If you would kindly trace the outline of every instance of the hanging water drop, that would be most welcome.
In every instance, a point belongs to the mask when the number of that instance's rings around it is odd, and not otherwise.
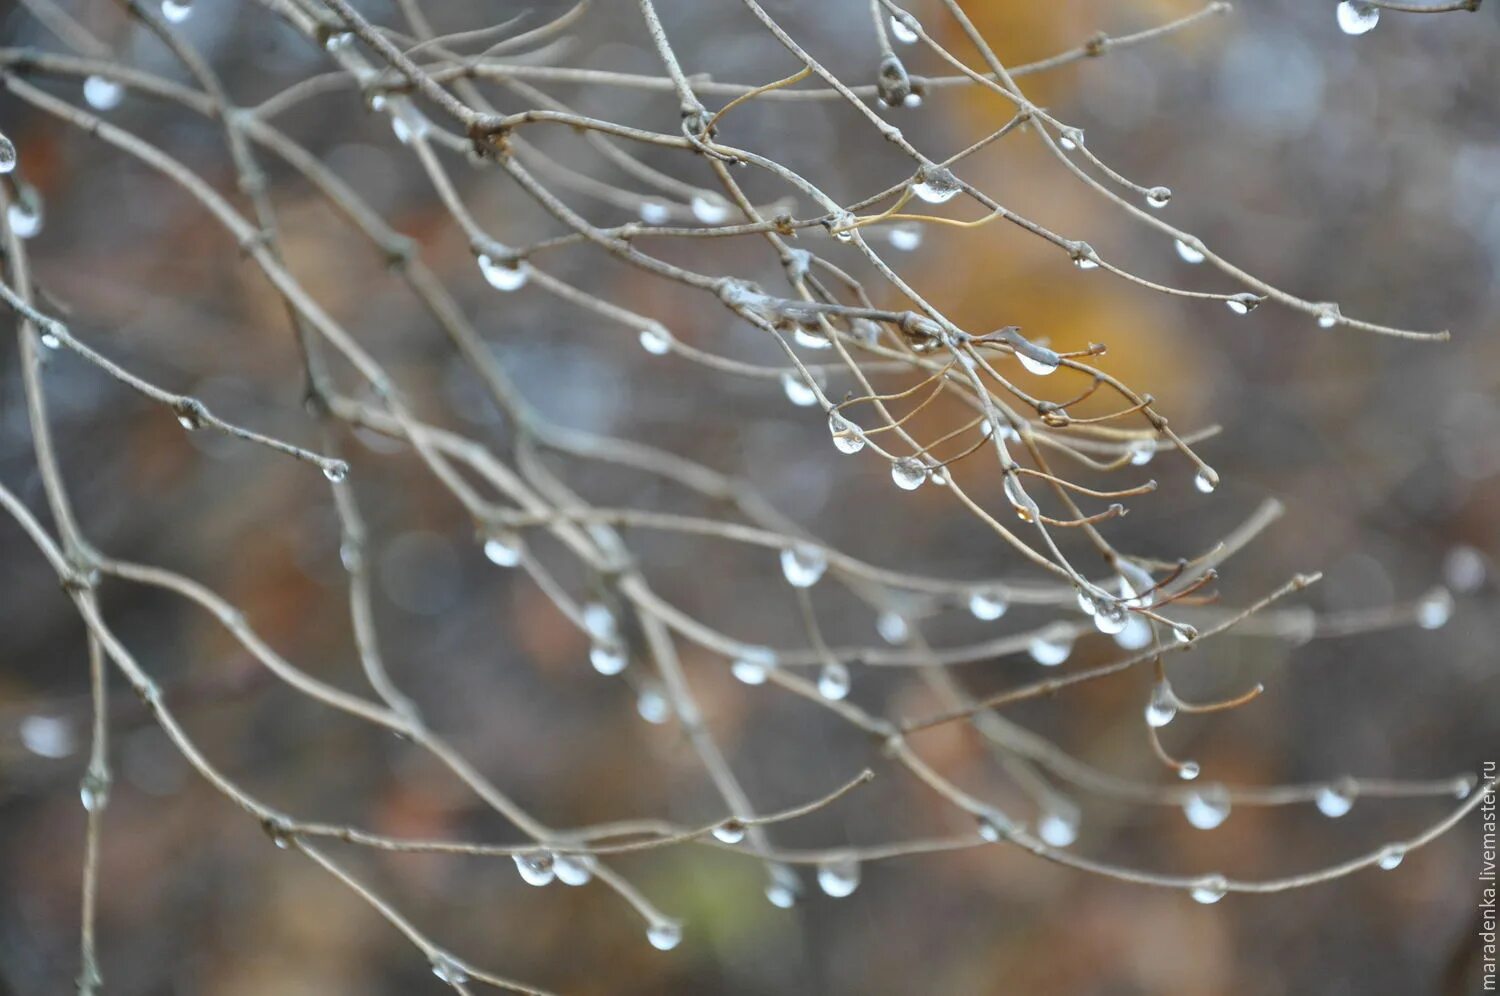
[[[923,230],[920,224],[913,222],[901,222],[891,227],[888,234],[889,241],[893,248],[907,252],[914,251],[921,246],[923,235]]]
[[[568,886],[577,887],[587,884],[593,878],[593,857],[582,854],[554,854],[553,859],[553,869],[558,881]]]
[[[824,333],[821,327],[815,324],[811,325],[798,324],[793,330],[793,340],[801,347],[813,350],[822,350],[831,348],[832,342]]]
[[[671,950],[680,944],[682,937],[682,927],[679,923],[668,921],[663,921],[652,924],[648,929],[647,934],[649,943],[658,950],[666,951]]]
[[[636,705],[638,713],[643,720],[654,725],[660,725],[666,723],[670,717],[671,713],[670,705],[665,695],[658,689],[654,687],[643,687],[638,695]]]
[[[1183,803],[1184,814],[1191,825],[1201,830],[1211,830],[1222,824],[1230,816],[1231,806],[1230,799],[1221,786],[1211,786],[1202,790],[1191,793]]]
[[[436,977],[445,983],[452,985],[461,985],[469,981],[470,976],[460,963],[451,956],[440,952],[433,955],[431,961],[431,970]]]
[[[1355,790],[1352,784],[1341,783],[1334,785],[1327,785],[1319,789],[1315,801],[1318,810],[1326,817],[1337,818],[1344,816],[1351,810],[1355,799]]]
[[[1189,760],[1181,763],[1178,767],[1177,771],[1180,779],[1186,781],[1192,781],[1198,778],[1201,773],[1201,766],[1198,762]]]
[[[977,817],[977,833],[980,838],[989,843],[995,843],[1012,838],[1016,828],[1013,821],[999,810],[990,809]]]
[[[1214,470],[1206,467],[1194,477],[1194,486],[1199,493],[1207,494],[1212,493],[1218,485],[1220,479]]]
[[[616,642],[597,642],[590,648],[589,657],[592,666],[600,675],[613,676],[622,672],[628,664],[628,655],[622,645]]]
[[[1416,609],[1416,619],[1419,626],[1424,629],[1431,630],[1443,627],[1450,620],[1454,607],[1453,595],[1445,588],[1437,586],[1421,598]]]
[[[747,685],[760,685],[766,681],[770,671],[778,665],[776,655],[771,649],[764,647],[746,647],[732,663],[731,672],[736,679]]]
[[[726,821],[713,829],[713,836],[722,843],[732,845],[740,843],[745,839],[747,832],[745,824],[735,819]]]
[[[639,331],[639,342],[642,348],[648,353],[655,356],[666,355],[671,349],[671,338],[666,329],[658,325],[649,327]]]
[[[716,225],[725,221],[729,216],[730,208],[727,202],[717,195],[709,193],[701,193],[693,196],[690,202],[690,210],[698,221],[706,225]]]
[[[513,856],[520,877],[528,884],[539,888],[551,883],[556,876],[553,856],[546,852],[519,853]]]
[[[1462,593],[1472,593],[1484,586],[1488,572],[1488,565],[1484,554],[1473,546],[1459,545],[1450,549],[1444,558],[1442,566],[1443,577],[1451,590]]]
[[[1146,203],[1153,209],[1162,209],[1170,203],[1172,196],[1172,192],[1168,187],[1158,186],[1148,190],[1145,195]]]
[[[765,889],[766,898],[774,906],[781,909],[788,909],[794,906],[802,890],[802,884],[800,878],[794,870],[786,865],[772,864],[769,868],[769,880]]]
[[[1146,722],[1153,728],[1162,728],[1172,722],[1178,711],[1178,701],[1168,682],[1162,680],[1155,683],[1145,709]]]
[[[1121,605],[1112,600],[1098,602],[1097,610],[1093,616],[1095,626],[1102,634],[1114,636],[1122,632],[1127,626],[1133,615]]]
[[[827,568],[827,555],[821,548],[808,544],[798,544],[781,550],[780,559],[783,574],[789,584],[799,588],[809,588],[820,580]]]
[[[916,196],[927,203],[941,204],[950,200],[962,190],[961,183],[951,171],[943,167],[927,166],[918,175],[918,179],[912,184],[911,189]]]
[[[1339,307],[1335,304],[1329,304],[1323,306],[1319,311],[1317,321],[1318,326],[1323,329],[1329,329],[1334,327],[1339,321],[1341,317],[1341,313]]]
[[[104,76],[92,75],[85,79],[83,90],[85,100],[94,110],[107,111],[119,105],[124,97],[124,88],[117,82]]]
[[[1051,808],[1042,814],[1037,827],[1038,836],[1049,846],[1057,848],[1066,848],[1076,841],[1079,822],[1079,813],[1072,804],[1058,801]]]
[[[1039,509],[1036,503],[1025,491],[1019,481],[1018,475],[1014,472],[1006,474],[1003,486],[1003,491],[1022,521],[1031,522],[1035,521],[1039,513]]]
[[[1035,355],[1019,350],[1015,351],[1015,356],[1023,368],[1036,376],[1046,376],[1051,374],[1059,368],[1060,359],[1055,352],[1037,347],[1039,355]]]
[[[40,344],[44,347],[50,350],[56,350],[60,348],[62,343],[59,337],[50,331],[41,333],[39,338]]]
[[[863,449],[867,441],[862,430],[836,410],[830,410],[828,424],[834,447],[840,452],[846,454],[854,454]]]
[[[977,619],[983,621],[994,621],[1004,616],[1008,608],[1008,603],[1001,592],[991,589],[977,589],[970,594],[967,605],[970,613]]]
[[[1346,34],[1353,36],[1365,34],[1377,26],[1380,18],[1380,8],[1371,3],[1354,0],[1341,0],[1336,9],[1336,21],[1340,29]]]
[[[486,537],[482,547],[484,555],[490,562],[500,567],[511,568],[517,566],[521,561],[523,545],[519,535],[509,532],[495,532]]]
[[[42,231],[44,217],[42,199],[36,188],[28,184],[22,184],[18,187],[16,199],[11,203],[7,212],[7,220],[10,228],[14,235],[21,239],[31,239]]]
[[[9,174],[15,169],[18,159],[17,153],[14,145],[4,133],[0,131],[0,174]]]
[[[1393,870],[1401,864],[1406,854],[1406,846],[1398,843],[1389,845],[1382,849],[1377,860],[1378,866],[1383,870]]]
[[[1086,241],[1075,244],[1071,257],[1075,266],[1081,270],[1091,270],[1100,267],[1100,260],[1095,250]]]
[[[1156,441],[1149,439],[1138,439],[1130,442],[1126,448],[1129,455],[1129,462],[1134,466],[1143,466],[1151,462],[1157,449]]]
[[[24,717],[18,725],[18,732],[22,745],[33,754],[52,759],[64,758],[72,754],[74,749],[74,739],[71,724],[61,717],[37,714]]]
[[[876,630],[884,641],[892,645],[899,645],[905,642],[910,636],[910,627],[906,618],[900,613],[893,611],[884,611],[879,614],[876,620]]]
[[[916,457],[904,457],[893,461],[891,468],[891,475],[894,482],[901,490],[911,491],[917,489],[927,480],[929,471],[927,465]]]
[[[889,21],[890,33],[895,40],[903,44],[914,44],[920,39],[920,24],[914,16],[908,13],[902,12],[896,14],[892,14]]]
[[[348,463],[342,460],[330,460],[322,463],[322,471],[326,479],[332,483],[340,483],[347,479],[349,468]]]
[[[1214,904],[1221,900],[1228,891],[1228,883],[1224,876],[1215,874],[1200,878],[1190,889],[1191,898],[1200,904]]]
[[[586,632],[596,640],[611,640],[616,637],[618,630],[618,622],[614,613],[609,607],[599,602],[592,602],[585,605],[581,613],[583,626]]]
[[[830,661],[821,668],[817,681],[817,688],[820,695],[830,701],[839,701],[847,697],[851,686],[851,677],[847,666],[837,661]]]
[[[816,391],[804,377],[797,370],[788,370],[783,373],[781,378],[783,390],[788,400],[798,407],[808,407],[817,403],[819,399]]]
[[[503,292],[513,292],[526,284],[529,276],[527,265],[519,261],[508,264],[496,261],[481,253],[478,257],[478,264],[485,279],[492,287]]]
[[[96,812],[101,810],[107,805],[110,788],[110,780],[108,774],[90,769],[80,781],[79,789],[81,805],[87,812]]]
[[[160,8],[162,16],[170,23],[180,23],[186,20],[192,12],[192,0],[162,0]]]
[[[1181,239],[1174,239],[1174,246],[1178,255],[1183,262],[1193,265],[1201,264],[1206,258],[1205,253]]]
[[[820,887],[824,893],[833,898],[843,898],[853,893],[859,885],[861,871],[859,861],[851,856],[841,856],[819,863],[817,870],[817,879]]]
[[[1247,315],[1258,307],[1261,302],[1262,298],[1249,292],[1234,295],[1226,299],[1225,303],[1229,310],[1235,314],[1242,316]]]
[[[1085,140],[1084,133],[1081,129],[1071,128],[1066,128],[1061,131],[1058,142],[1061,148],[1067,151],[1073,151],[1084,144]]]
[[[1152,633],[1150,625],[1145,618],[1137,614],[1131,613],[1124,628],[1113,636],[1117,646],[1127,650],[1141,650],[1150,644],[1152,639]]]
[[[1036,663],[1049,667],[1061,665],[1071,654],[1074,642],[1074,637],[1071,629],[1057,628],[1040,633],[1028,644],[1028,653]]]

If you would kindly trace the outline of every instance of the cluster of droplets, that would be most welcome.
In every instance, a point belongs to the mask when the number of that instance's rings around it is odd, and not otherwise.
[[[590,855],[559,853],[544,851],[533,851],[514,854],[513,859],[519,875],[525,883],[537,887],[544,887],[556,881],[568,886],[583,886],[593,878],[594,860]]]
[[[594,602],[585,605],[582,611],[583,627],[592,640],[589,656],[590,663],[597,672],[606,676],[618,675],[627,666],[629,657],[618,629],[618,621],[613,611],[603,603]]]

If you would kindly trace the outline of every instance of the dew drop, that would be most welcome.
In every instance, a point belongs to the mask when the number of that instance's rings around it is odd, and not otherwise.
[[[517,870],[524,882],[533,886],[542,887],[551,883],[556,876],[554,857],[545,852],[515,854],[513,857]]]
[[[840,701],[847,697],[851,686],[851,677],[847,666],[836,660],[824,665],[820,670],[817,681],[817,688],[820,695],[830,701]]]
[[[1416,610],[1417,624],[1424,629],[1431,630],[1443,627],[1450,620],[1454,607],[1453,595],[1445,588],[1437,587],[1428,592],[1418,603]]]
[[[349,470],[347,462],[340,460],[332,460],[322,464],[322,471],[326,479],[333,483],[340,483],[347,479]]]
[[[920,39],[920,24],[911,14],[903,12],[898,14],[892,14],[889,23],[891,35],[897,41],[903,44],[914,44]]]
[[[822,350],[831,348],[832,343],[819,326],[812,326],[798,325],[793,331],[793,339],[801,347],[812,350]]]
[[[1194,486],[1199,493],[1207,494],[1212,493],[1217,487],[1219,482],[1217,474],[1210,468],[1206,468],[1194,477]]]
[[[659,950],[665,951],[672,950],[680,944],[682,937],[682,928],[680,924],[672,921],[662,921],[649,926],[647,933],[648,940],[652,946]]]
[[[784,577],[793,587],[808,588],[817,583],[825,573],[827,566],[827,555],[821,548],[808,544],[798,544],[781,550],[780,561]]]
[[[1365,34],[1377,26],[1380,18],[1380,9],[1373,4],[1356,0],[1341,0],[1336,9],[1336,20],[1339,27],[1344,33],[1353,36]]]
[[[86,102],[95,110],[108,111],[119,105],[124,97],[124,87],[114,80],[98,75],[91,75],[84,80],[83,93]]]
[[[622,672],[628,664],[628,655],[619,643],[611,641],[594,643],[589,652],[590,664],[600,675],[613,676]]]
[[[801,879],[791,867],[773,863],[769,868],[769,880],[765,889],[766,898],[774,906],[781,909],[788,909],[794,906],[802,890]]]
[[[902,107],[909,109],[914,109],[919,107],[923,104],[923,99],[922,95],[916,92],[910,92],[902,99]]]
[[[1443,576],[1451,590],[1462,593],[1471,593],[1479,589],[1484,585],[1488,571],[1488,567],[1484,554],[1473,546],[1461,545],[1453,548],[1445,555],[1442,567]]]
[[[898,250],[908,252],[914,251],[920,247],[923,239],[923,230],[920,224],[913,222],[902,222],[895,225],[889,230],[888,236],[891,246]]]
[[[1025,491],[1021,485],[1016,474],[1010,473],[1005,476],[1003,491],[1015,510],[1019,518],[1027,522],[1034,522],[1039,513],[1039,509],[1036,503]]]
[[[830,410],[828,424],[834,447],[840,452],[846,454],[854,454],[863,449],[867,440],[862,430],[836,410]]]
[[[639,331],[639,342],[642,348],[648,353],[655,356],[666,355],[671,349],[671,337],[662,326],[653,326]]]
[[[876,620],[876,629],[883,640],[892,645],[899,645],[905,642],[910,636],[910,627],[908,621],[902,614],[892,611],[880,612]]]
[[[50,332],[44,332],[40,335],[39,340],[42,346],[50,350],[56,350],[60,348],[62,344],[58,336]]]
[[[522,554],[522,541],[518,535],[508,532],[490,534],[484,541],[482,549],[485,556],[489,561],[497,566],[508,568],[516,567],[520,562]]]
[[[667,722],[670,717],[671,711],[669,703],[666,697],[659,689],[652,687],[646,687],[639,692],[636,705],[638,713],[643,720],[654,725],[661,725]]]
[[[1339,321],[1341,314],[1339,307],[1335,304],[1330,304],[1322,307],[1319,312],[1317,320],[1318,326],[1323,329],[1329,329],[1334,327]]]
[[[1127,626],[1133,615],[1121,605],[1111,600],[1100,602],[1093,616],[1095,626],[1102,634],[1114,636],[1122,632]]]
[[[1226,879],[1221,875],[1214,874],[1200,878],[1190,889],[1191,898],[1201,904],[1214,904],[1221,900],[1228,891],[1228,884]]]
[[[58,759],[70,756],[74,750],[74,739],[71,725],[61,717],[37,714],[24,717],[18,725],[18,732],[22,745],[32,753],[45,758]]]
[[[668,206],[659,201],[649,199],[641,201],[638,207],[638,212],[641,219],[648,224],[655,225],[662,225],[670,219],[670,210]]]
[[[1186,781],[1192,781],[1197,779],[1201,773],[1201,766],[1198,762],[1189,760],[1181,763],[1177,770],[1180,779]]]
[[[901,490],[911,491],[917,489],[928,479],[929,469],[925,463],[915,457],[904,457],[893,461],[891,468],[891,475],[894,482]]]
[[[1406,854],[1406,846],[1402,844],[1391,844],[1382,849],[1379,854],[1377,861],[1379,867],[1384,870],[1393,870],[1401,864]]]
[[[18,192],[17,199],[11,203],[7,212],[7,220],[13,233],[20,239],[31,239],[42,231],[44,216],[41,197],[34,187],[22,184]]]
[[[81,780],[79,788],[81,804],[87,812],[96,812],[102,810],[107,804],[110,788],[110,780],[108,775],[90,769]]]
[[[478,264],[485,279],[492,287],[503,292],[512,292],[524,286],[527,282],[529,273],[525,263],[517,263],[510,265],[493,260],[489,256],[481,254],[478,258]]]
[[[1077,243],[1072,255],[1073,264],[1080,270],[1090,270],[1100,267],[1099,258],[1095,250],[1087,243]]]
[[[1202,830],[1211,830],[1222,824],[1230,816],[1231,804],[1227,794],[1221,786],[1209,786],[1188,796],[1183,805],[1184,814],[1191,825]]]
[[[8,137],[0,132],[0,174],[9,174],[15,169],[18,159],[17,153],[14,145]]]
[[[1158,681],[1153,688],[1144,712],[1147,724],[1153,728],[1162,728],[1172,722],[1178,711],[1178,701],[1169,684],[1165,681]]]
[[[1008,839],[1013,835],[1015,828],[1013,822],[1006,816],[997,810],[991,810],[978,817],[977,826],[977,833],[982,840],[991,843],[995,843]]]
[[[777,666],[777,659],[774,651],[764,647],[748,647],[742,650],[738,658],[734,660],[731,666],[731,673],[738,680],[747,685],[760,685],[766,681],[770,671]]]
[[[1353,806],[1355,799],[1355,793],[1351,785],[1344,784],[1323,786],[1318,792],[1315,801],[1318,810],[1325,816],[1331,818],[1338,818],[1347,814]]]
[[[1145,196],[1146,202],[1151,208],[1159,210],[1167,206],[1172,198],[1172,192],[1168,187],[1156,186],[1147,191]]]
[[[1134,466],[1143,466],[1150,463],[1156,453],[1157,445],[1155,441],[1150,439],[1138,439],[1130,442],[1127,447],[1130,463]]]
[[[1015,355],[1021,366],[1031,373],[1038,376],[1048,376],[1058,369],[1060,358],[1050,350],[1044,350],[1040,356],[1034,356],[1018,350]]]
[[[922,170],[917,181],[911,187],[913,193],[924,202],[935,204],[941,204],[950,200],[960,192],[962,188],[956,176],[949,170],[943,167],[929,166]]]
[[[1033,639],[1028,646],[1028,653],[1036,663],[1046,666],[1058,666],[1068,659],[1073,649],[1074,637],[1071,630],[1060,628],[1044,632]]]
[[[713,194],[698,194],[693,196],[690,202],[690,208],[695,218],[700,222],[707,225],[719,225],[728,218],[730,211],[728,203],[718,196]]]
[[[192,12],[191,0],[162,0],[160,9],[163,17],[170,23],[180,23],[186,20]]]
[[[784,372],[781,379],[783,390],[788,400],[798,407],[810,407],[818,402],[817,392],[799,372],[794,370]]]
[[[449,955],[442,953],[438,953],[431,958],[431,970],[436,977],[445,983],[453,985],[461,985],[469,981],[469,975],[459,962]]]
[[[1117,646],[1127,650],[1140,650],[1151,644],[1152,636],[1150,624],[1140,615],[1131,613],[1125,625],[1114,637]]]
[[[714,828],[712,832],[714,837],[722,843],[733,845],[741,842],[745,839],[747,831],[745,825],[740,821],[731,819]]]
[[[1057,848],[1066,848],[1076,841],[1079,823],[1079,814],[1074,806],[1059,806],[1044,813],[1039,820],[1037,828],[1038,836],[1049,846]]]
[[[588,855],[555,854],[553,858],[553,869],[558,881],[565,885],[575,887],[587,884],[593,878],[593,858]]]
[[[1084,133],[1081,129],[1071,128],[1066,128],[1061,131],[1058,144],[1066,151],[1074,151],[1085,143]]]
[[[970,594],[967,605],[969,612],[977,619],[983,621],[995,621],[1004,616],[1008,608],[1008,602],[1000,592],[992,589],[977,589]]]
[[[1247,315],[1258,307],[1262,300],[1259,296],[1249,293],[1241,293],[1227,298],[1225,302],[1229,310],[1235,314],[1242,316]]]
[[[1201,264],[1206,258],[1205,254],[1197,248],[1180,239],[1174,239],[1174,246],[1178,256],[1183,262],[1193,265]]]
[[[819,863],[817,870],[817,881],[823,892],[832,898],[843,898],[852,894],[859,885],[861,871],[859,861],[851,856],[841,856]]]
[[[582,620],[585,631],[596,640],[613,640],[618,634],[618,623],[614,613],[609,607],[599,602],[591,602],[584,606],[582,613]]]

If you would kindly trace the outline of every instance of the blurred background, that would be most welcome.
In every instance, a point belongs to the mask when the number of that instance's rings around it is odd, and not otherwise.
[[[1031,99],[1086,131],[1089,148],[1129,177],[1176,192],[1163,216],[1268,283],[1383,325],[1454,331],[1449,344],[1410,343],[1334,328],[1269,302],[1247,317],[1071,267],[1062,253],[1013,228],[927,229],[915,250],[876,246],[959,325],[978,331],[1013,323],[1061,348],[1107,343],[1101,367],[1156,397],[1177,428],[1224,427],[1198,449],[1224,480],[1212,497],[1195,493],[1185,461],[1157,459],[1159,489],[1109,532],[1128,549],[1171,558],[1198,553],[1273,496],[1288,514],[1222,572],[1225,603],[1245,605],[1298,570],[1327,573],[1298,603],[1333,613],[1406,603],[1441,582],[1456,592],[1451,623],[1305,643],[1224,637],[1173,671],[1184,697],[1208,699],[1267,682],[1259,701],[1225,715],[1180,718],[1163,736],[1214,781],[1250,786],[1356,777],[1442,778],[1500,758],[1495,580],[1500,498],[1500,28],[1495,13],[1386,17],[1366,36],[1341,34],[1331,1],[1265,0],[1165,38],[1021,80]],[[686,846],[631,856],[616,865],[687,929],[673,952],[651,948],[639,918],[604,888],[526,887],[509,861],[338,851],[415,922],[474,963],[564,993],[1411,993],[1475,991],[1480,824],[1471,818],[1391,872],[1367,871],[1305,890],[1198,905],[1179,892],[1124,885],[997,846],[869,864],[848,899],[809,893],[790,911],[764,901],[764,868],[720,849]],[[409,152],[348,86],[315,96],[277,120],[418,245],[533,405],[559,425],[652,443],[747,481],[780,511],[832,545],[882,566],[961,577],[1035,577],[940,488],[897,492],[882,461],[839,456],[819,410],[790,405],[777,380],[738,377],[641,350],[635,333],[538,290],[496,293]],[[392,673],[432,726],[535,815],[556,827],[650,815],[696,824],[725,815],[677,723],[644,723],[631,685],[590,670],[587,641],[525,576],[489,564],[462,509],[405,448],[369,433],[349,433],[350,477],[368,521],[379,635]],[[102,850],[99,945],[107,993],[333,994],[442,992],[420,954],[337,882],[287,851],[196,776],[117,679],[110,705],[115,776]],[[220,416],[317,448],[294,343],[275,292],[204,210],[158,174],[2,94],[0,118],[40,199],[43,224],[28,244],[39,284],[79,338],[165,388],[199,396]],[[91,541],[115,556],[177,569],[224,594],[275,649],[322,679],[363,693],[329,487],[315,469],[218,434],[193,432],[74,355],[56,353],[44,370],[64,473]],[[397,835],[513,842],[516,833],[409,743],[314,704],[273,679],[202,612],[158,590],[111,581],[100,591],[106,613],[208,756],[230,777],[285,811]],[[82,625],[42,559],[12,522],[0,523],[0,993],[58,993],[74,986],[83,821],[77,787],[87,756],[87,659]],[[866,844],[971,830],[969,821],[823,710],[775,688],[734,682],[724,660],[685,644],[683,660],[710,726],[756,805],[767,812],[818,797],[869,764],[881,777],[831,808],[770,831],[786,847]],[[510,430],[438,328],[378,256],[305,182],[266,155],[289,268],[387,368],[424,416],[510,455]],[[1268,878],[1322,867],[1418,831],[1452,808],[1449,799],[1361,800],[1338,821],[1307,805],[1237,809],[1216,831],[1194,830],[1177,808],[1081,796],[1077,853],[1150,870]],[[1030,135],[1014,135],[964,164],[962,175],[1016,210],[1152,279],[1204,289],[1237,290],[1067,177]],[[800,643],[798,608],[768,552],[699,537],[627,530],[625,537],[661,596],[740,639]],[[868,123],[842,104],[751,102],[725,121],[723,140],[776,158],[848,201],[910,174]],[[326,52],[250,2],[197,0],[179,27],[246,107],[333,66]],[[702,296],[574,246],[538,261],[547,271],[662,322],[681,343],[751,362],[781,363],[774,343]],[[1149,677],[1134,672],[1007,712],[1075,755],[1123,777],[1169,785],[1139,719]],[[1009,65],[1164,22],[1200,6],[1170,0],[970,2],[963,5]],[[753,84],[788,76],[798,65],[735,3],[659,3],[687,72]],[[766,1],[765,8],[843,80],[873,83],[879,58],[865,0]],[[231,197],[235,183],[218,126],[178,107],[128,94],[108,119],[158,144]],[[547,56],[554,64],[660,75],[635,4],[597,4]],[[935,159],[1003,124],[1008,106],[962,87],[886,114]],[[449,157],[449,169],[481,225],[512,246],[562,231],[502,174]],[[972,730],[953,724],[913,739],[933,767],[1022,819],[1036,814]],[[38,511],[44,508],[13,343],[0,350],[0,479]],[[556,472],[596,503],[703,513],[710,505],[645,474],[557,459]],[[672,133],[679,113],[671,93],[549,83],[545,91],[586,113]],[[107,0],[64,4],[125,63],[188,83],[166,48]],[[776,259],[758,239],[660,245],[664,257],[776,284]],[[903,673],[855,667],[850,701],[887,716],[923,716],[941,703]],[[563,5],[451,0],[427,12],[439,32],[555,17]],[[873,612],[820,586],[818,606],[830,643],[878,645]],[[924,620],[923,635],[943,646],[1047,619],[1019,609],[988,628],[956,610]],[[539,146],[581,174],[626,182],[575,134],[537,131]],[[1012,687],[1039,671],[1023,654],[956,669],[973,690]],[[23,6],[0,13],[4,46],[63,49]],[[647,162],[696,184],[713,186],[702,162],[644,149]],[[598,225],[630,221],[632,213],[566,189],[562,197]],[[972,55],[934,2],[910,8],[959,55]],[[1109,639],[1087,637],[1064,670],[1117,658]],[[801,237],[851,269],[859,258],[814,229]],[[80,80],[35,75],[38,85],[81,106]],[[761,204],[787,194],[767,175],[741,175]],[[901,51],[914,74],[948,71],[914,46]],[[390,2],[357,3],[375,23],[404,24]],[[502,110],[531,106],[490,85]]]

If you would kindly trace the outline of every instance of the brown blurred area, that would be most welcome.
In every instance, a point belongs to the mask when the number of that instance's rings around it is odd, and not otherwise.
[[[1111,533],[1134,552],[1191,557],[1274,496],[1288,514],[1222,572],[1225,602],[1244,605],[1298,570],[1327,574],[1300,602],[1333,613],[1409,601],[1444,580],[1460,591],[1450,624],[1310,642],[1219,639],[1173,673],[1183,697],[1210,700],[1264,680],[1266,695],[1234,713],[1177,719],[1165,737],[1215,781],[1254,785],[1359,777],[1442,778],[1500,758],[1496,582],[1482,572],[1500,549],[1500,30],[1495,13],[1386,17],[1367,37],[1344,37],[1327,2],[1264,0],[1171,37],[1021,80],[1031,98],[1086,130],[1090,149],[1129,177],[1174,189],[1165,216],[1268,283],[1385,325],[1453,330],[1446,345],[1380,339],[1269,304],[1240,319],[1217,303],[1172,298],[1090,271],[1016,228],[929,229],[902,272],[966,329],[1015,325],[1062,348],[1107,343],[1102,367],[1157,399],[1177,427],[1223,426],[1200,450],[1225,481],[1211,498],[1194,493],[1187,464],[1156,461],[1161,487]],[[708,847],[671,847],[617,863],[655,903],[688,925],[680,948],[657,952],[627,904],[602,888],[526,887],[509,861],[337,851],[416,923],[469,960],[560,993],[1406,994],[1472,991],[1479,842],[1472,818],[1391,872],[1367,871],[1304,890],[1197,905],[1178,892],[1121,884],[997,846],[869,864],[853,896],[771,907],[759,864]],[[282,123],[420,247],[531,401],[559,424],[649,442],[742,477],[813,534],[874,564],[963,576],[1026,576],[1024,566],[936,488],[897,493],[884,466],[835,454],[820,412],[789,405],[775,381],[739,379],[639,349],[635,333],[529,288],[502,296],[484,284],[464,239],[386,123],[346,88],[303,104]],[[526,808],[557,827],[653,815],[696,824],[725,815],[680,727],[642,722],[630,686],[589,670],[586,640],[524,576],[488,564],[460,505],[399,445],[351,432],[351,477],[370,525],[380,640],[394,677],[434,727]],[[99,924],[101,968],[111,996],[442,992],[420,953],[334,880],[285,850],[193,773],[117,679],[111,704],[115,784],[105,822]],[[45,201],[45,227],[28,245],[39,281],[79,337],[141,374],[261,431],[315,446],[295,344],[276,293],[202,209],[155,173],[0,94],[0,121]],[[329,488],[313,468],[219,435],[181,432],[171,415],[67,354],[45,368],[62,466],[88,536],[112,555],[181,570],[232,600],[269,644],[319,678],[363,693]],[[406,836],[512,841],[517,832],[409,743],[314,704],[272,678],[208,616],[167,593],[112,581],[101,590],[105,611],[213,762],[261,797],[297,815]],[[0,994],[70,992],[76,967],[88,699],[84,629],[42,559],[11,521],[0,522]],[[808,702],[731,680],[724,661],[686,644],[682,655],[709,724],[758,807],[770,812],[822,795],[868,764],[879,777],[833,807],[771,831],[789,848],[871,843],[967,830],[964,817]],[[511,455],[508,429],[428,314],[305,182],[267,156],[289,268],[389,371],[424,415]],[[1312,870],[1415,833],[1448,811],[1450,800],[1362,800],[1336,821],[1307,806],[1240,808],[1216,831],[1193,830],[1176,809],[1083,797],[1077,853],[1155,871],[1261,878]],[[961,172],[1009,206],[1152,279],[1206,290],[1226,285],[1058,170],[1029,135],[987,149]],[[767,553],[690,535],[625,533],[662,597],[739,638],[774,644],[797,630],[797,607]],[[781,159],[848,201],[902,179],[902,164],[846,106],[760,102],[735,110],[733,141]],[[1132,673],[1012,710],[1011,717],[1113,774],[1166,783],[1139,721],[1148,676]],[[183,29],[246,106],[328,66],[325,54],[252,4],[198,0]],[[549,271],[664,322],[683,343],[746,360],[778,362],[759,333],[688,293],[576,247],[547,258]],[[1102,30],[1118,36],[1197,9],[1195,2],[964,3],[1007,63],[1043,58]],[[661,2],[688,72],[754,84],[797,69],[736,3]],[[844,80],[873,81],[877,60],[865,0],[779,1],[764,6]],[[109,119],[158,143],[228,195],[236,182],[214,124],[130,95]],[[1006,120],[1008,106],[961,88],[891,114],[919,147],[946,155]],[[635,5],[596,3],[558,63],[659,74]],[[1023,819],[1036,815],[972,731],[951,725],[914,740],[934,767]],[[509,245],[559,232],[501,173],[449,165],[475,215]],[[0,478],[37,510],[44,508],[11,336],[0,350]],[[640,473],[557,460],[568,484],[599,503],[706,514],[709,506]],[[673,132],[673,97],[560,84],[552,92],[588,113]],[[129,62],[185,80],[166,50],[102,0],[66,5]],[[878,713],[921,716],[939,703],[903,674],[855,668],[852,699]],[[760,242],[661,248],[703,267],[774,282],[776,261]],[[562,6],[450,0],[427,11],[442,32]],[[823,605],[830,642],[875,642],[872,614],[831,594]],[[1037,674],[1024,655],[960,668],[972,689],[1006,688]],[[577,137],[559,129],[540,144],[579,170],[619,180]],[[22,8],[0,10],[3,45],[58,47]],[[973,620],[938,616],[925,631],[939,645],[977,638]],[[968,57],[936,4],[912,4],[926,26]],[[652,165],[709,185],[705,166],[645,152]],[[601,225],[631,216],[571,191],[565,197]],[[1085,639],[1067,670],[1117,656],[1107,639]],[[356,4],[377,23],[400,22],[389,2]],[[78,103],[78,82],[44,78],[39,85]],[[744,177],[755,197],[784,195],[768,177]],[[903,51],[915,73],[943,73],[938,61]]]

